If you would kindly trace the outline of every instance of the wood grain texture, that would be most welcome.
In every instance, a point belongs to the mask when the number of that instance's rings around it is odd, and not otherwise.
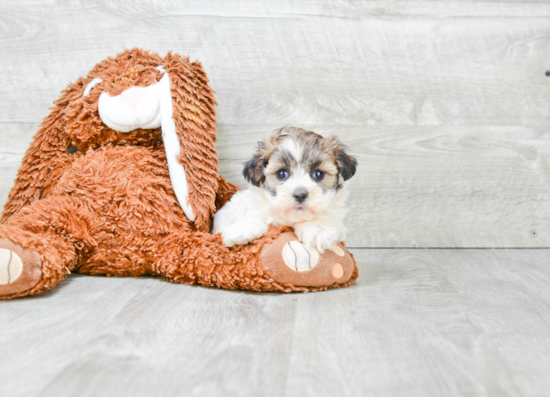
[[[485,247],[550,247],[550,131],[544,127],[506,126],[354,126],[312,125],[306,126],[327,136],[334,134],[345,137],[345,141],[359,160],[358,174],[350,180],[349,214],[346,220],[348,231],[347,245],[353,247]],[[270,134],[270,129],[263,126],[234,126],[220,125],[218,147],[221,173],[246,188],[246,183],[241,175],[243,162],[249,158],[259,136]]]
[[[115,278],[71,276],[53,291],[36,297],[4,302],[0,305],[0,374],[0,396],[118,396],[182,395],[191,396],[359,396],[504,396],[545,397],[550,387],[550,268],[550,250],[456,250],[366,249],[353,251],[361,270],[357,284],[345,289],[318,293],[285,295],[235,292],[171,284],[152,278]]]
[[[202,60],[218,94],[220,123],[334,123],[367,125],[374,124],[482,124],[487,125],[550,124],[548,98],[550,87],[544,73],[548,66],[550,3],[506,4],[499,2],[478,4],[458,2],[433,7],[433,1],[419,2],[420,6],[401,8],[384,2],[289,1],[277,2],[233,1],[230,6],[223,2],[161,1],[137,4],[101,1],[89,2],[51,2],[50,6],[24,5],[11,6],[4,0],[3,30],[0,101],[10,107],[0,121],[27,121],[44,116],[48,107],[59,91],[105,57],[132,46],[150,48],[162,53],[173,50]]]
[[[550,69],[550,3],[543,1],[458,1],[436,2],[241,0],[231,1],[156,1],[140,3],[101,0],[85,1],[1,1],[0,9],[0,205],[6,199],[22,155],[36,127],[62,89],[104,58],[135,45],[165,54],[169,49],[201,60],[218,95],[220,171],[235,183],[244,184],[238,169],[255,142],[276,126],[294,125],[340,136],[361,160],[358,174],[351,182],[348,246],[366,247],[550,247],[550,168],[549,164],[550,80],[544,73]]]

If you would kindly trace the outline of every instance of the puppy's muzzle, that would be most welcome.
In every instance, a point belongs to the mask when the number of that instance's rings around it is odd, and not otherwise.
[[[308,194],[307,190],[303,189],[298,189],[294,192],[293,196],[298,203],[303,203],[306,199],[308,195]]]

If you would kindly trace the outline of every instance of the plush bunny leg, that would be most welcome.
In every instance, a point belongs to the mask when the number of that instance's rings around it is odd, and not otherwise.
[[[152,267],[152,273],[159,275],[170,281],[188,284],[198,284],[227,289],[239,289],[259,291],[304,292],[346,286],[354,282],[357,277],[357,271],[354,260],[341,245],[314,258],[315,263],[306,258],[290,256],[299,243],[295,235],[284,227],[272,227],[269,232],[260,238],[247,245],[228,248],[224,246],[221,235],[213,235],[197,232],[176,232],[160,242],[158,259]]]
[[[234,247],[230,249],[224,246],[220,235],[212,235],[200,232],[176,232],[160,242],[158,260],[152,265],[152,273],[159,275],[170,281],[188,284],[198,284],[226,289],[275,290],[270,285],[273,280],[260,263],[258,252],[254,252],[255,244],[242,247]]]
[[[89,215],[79,200],[71,197],[51,196],[45,199],[37,201],[10,217],[4,224],[0,225],[0,299],[5,299],[36,294],[52,288],[73,269],[79,257],[85,255],[88,248],[93,246],[95,242],[89,233],[89,227],[87,219]]]

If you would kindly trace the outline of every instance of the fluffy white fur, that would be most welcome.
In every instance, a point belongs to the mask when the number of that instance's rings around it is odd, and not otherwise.
[[[251,186],[246,190],[237,192],[225,206],[217,212],[214,221],[213,234],[222,233],[224,244],[229,247],[236,245],[246,244],[266,233],[270,224],[292,226],[299,240],[308,246],[316,248],[321,254],[338,242],[346,240],[346,229],[343,223],[346,214],[345,201],[348,194],[345,184],[332,198],[329,202],[324,202],[320,211],[310,210],[306,212],[299,212],[292,210],[292,204],[290,199],[277,200],[273,198],[260,187]],[[284,209],[281,213],[278,209]],[[286,212],[288,217],[283,216]]]

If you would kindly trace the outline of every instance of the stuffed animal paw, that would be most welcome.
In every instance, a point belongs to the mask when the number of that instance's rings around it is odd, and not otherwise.
[[[296,235],[291,232],[285,232],[275,239],[272,244],[265,245],[261,253],[261,261],[264,267],[273,274],[274,280],[280,283],[289,284],[299,287],[345,286],[353,282],[357,276],[354,259],[341,243],[335,244],[321,255],[317,249],[309,247],[299,241]]]

